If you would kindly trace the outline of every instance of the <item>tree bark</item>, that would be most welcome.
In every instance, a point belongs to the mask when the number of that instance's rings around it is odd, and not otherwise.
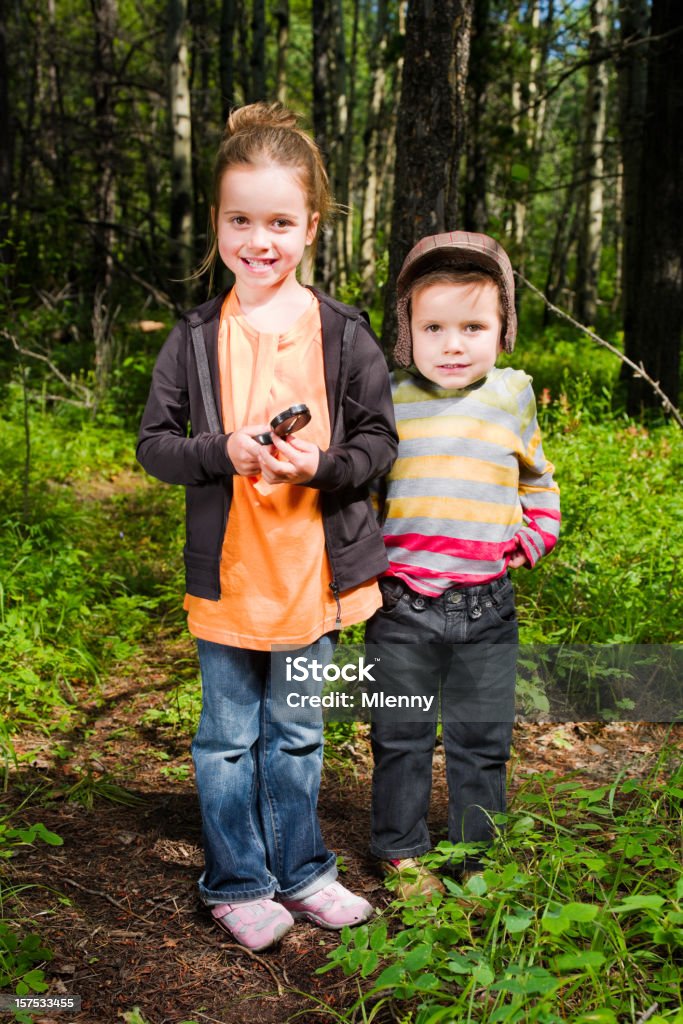
[[[266,89],[265,46],[265,0],[252,0],[252,23],[251,90],[251,96],[254,101],[263,101],[267,100]]]
[[[350,218],[348,213],[349,205],[350,139],[348,82],[345,31],[342,0],[333,0],[331,8],[334,50],[334,77],[333,130],[334,144],[331,156],[333,165],[333,191],[341,212],[335,223],[335,238],[333,262],[333,294],[337,286],[346,284],[348,268],[346,262],[346,228]]]
[[[464,146],[465,123],[464,104],[474,0],[445,0],[437,6],[430,0],[415,0],[408,7],[405,56],[397,130],[396,178],[390,247],[389,278],[386,290],[383,338],[386,349],[393,347],[396,330],[395,307],[395,281],[404,257],[420,237],[456,228],[458,205],[458,167]]]
[[[187,289],[186,277],[191,273],[193,232],[192,134],[187,35],[188,30],[187,13],[187,0],[168,0],[167,15],[168,19],[169,109],[172,134],[170,236],[170,274],[173,294],[180,303],[184,305]]]
[[[331,97],[333,24],[330,0],[316,0],[312,7],[313,49],[313,128],[316,142],[329,169],[332,155],[332,102]],[[329,291],[333,288],[334,278],[334,238],[331,230],[323,228],[318,233],[315,267],[315,274],[323,289]]]
[[[381,118],[384,106],[387,75],[386,60],[388,25],[387,0],[381,0],[378,4],[373,42],[370,54],[370,68],[371,80],[364,138],[365,167],[361,229],[360,258],[360,272],[364,304],[371,301],[375,290],[376,260],[376,236],[379,195],[380,130]]]
[[[680,126],[683,121],[683,62],[680,57],[681,31],[683,27],[683,8],[677,0],[653,0],[652,6],[648,90],[641,168],[639,214],[637,220],[638,237],[628,257],[636,263],[625,271],[635,283],[636,293],[634,322],[626,337],[626,351],[635,362],[641,362],[675,404],[679,394],[681,341],[683,329],[683,256],[680,243],[680,232],[683,221],[683,150],[680,144]],[[630,378],[627,404],[630,414],[637,414],[644,407],[655,405],[658,399],[640,379]]]
[[[7,54],[7,0],[0,0],[0,137],[4,141],[0,148],[0,258],[4,261],[9,258],[9,249],[6,242],[7,226],[10,221],[10,213],[12,201],[12,178],[14,142],[14,128],[10,112],[9,93],[9,80]]]
[[[484,120],[490,83],[492,55],[490,51],[490,0],[475,0],[470,70],[467,86],[468,96],[469,124],[467,139],[466,176],[464,190],[464,229],[479,232],[486,232],[488,224],[487,195],[487,169],[488,149],[484,135]]]
[[[290,9],[289,0],[280,0],[275,12],[275,16],[277,23],[277,55],[276,78],[276,90],[277,100],[283,104],[287,104],[287,57],[289,42]]]
[[[588,57],[594,58],[588,69],[588,79],[583,169],[586,181],[582,191],[581,220],[577,258],[576,297],[576,316],[582,323],[595,324],[596,320],[604,206],[604,151],[606,124],[607,64],[599,55],[605,50],[609,25],[607,0],[591,0],[590,6],[591,28]]]
[[[221,9],[220,32],[220,53],[219,66],[222,106],[222,118],[225,124],[231,108],[235,105],[234,86],[235,69],[234,56],[234,39],[237,17],[236,0],[222,0]]]
[[[643,154],[643,137],[646,113],[648,74],[648,47],[641,42],[648,36],[650,11],[648,0],[621,0],[619,9],[620,33],[622,50],[617,62],[619,86],[619,125],[623,172],[622,185],[622,211],[621,220],[622,234],[621,265],[622,318],[627,356],[636,362],[640,360],[638,353],[629,351],[628,346],[633,343],[636,311],[636,297],[638,289],[638,257],[639,233],[638,226],[640,177]],[[621,377],[625,381],[631,379],[631,370],[622,363]]]
[[[113,273],[114,226],[116,197],[116,181],[115,176],[116,156],[114,83],[114,42],[118,20],[117,0],[91,0],[91,7],[94,18],[94,55],[93,78],[95,126],[95,174],[94,285],[93,290],[94,300],[92,322],[95,350],[95,371],[97,396],[100,400],[106,391],[113,364],[113,343],[110,318],[106,315]]]

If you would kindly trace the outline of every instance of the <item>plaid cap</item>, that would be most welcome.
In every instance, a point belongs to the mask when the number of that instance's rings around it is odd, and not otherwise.
[[[460,267],[470,269],[480,268],[491,273],[499,285],[505,321],[504,326],[503,348],[507,352],[512,352],[515,344],[517,325],[514,278],[512,267],[506,252],[496,240],[484,234],[461,231],[454,231],[426,237],[420,240],[407,255],[397,279],[397,306],[398,336],[394,351],[394,359],[398,366],[409,367],[412,362],[412,340],[410,328],[409,299],[411,288],[418,279],[435,270]]]

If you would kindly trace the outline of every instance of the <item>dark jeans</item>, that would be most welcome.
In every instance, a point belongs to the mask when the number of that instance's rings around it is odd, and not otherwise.
[[[416,857],[432,848],[426,821],[432,782],[432,761],[440,702],[449,796],[448,837],[451,842],[490,842],[493,834],[492,816],[506,809],[506,764],[509,757],[513,721],[518,631],[512,585],[507,575],[485,585],[451,589],[439,597],[430,599],[416,593],[391,576],[380,580],[384,605],[367,624],[366,641],[374,659],[375,687],[398,697],[434,696],[429,712],[374,709],[371,736],[375,766],[373,778],[371,852],[382,859]],[[480,864],[472,857],[463,866],[475,870]]]

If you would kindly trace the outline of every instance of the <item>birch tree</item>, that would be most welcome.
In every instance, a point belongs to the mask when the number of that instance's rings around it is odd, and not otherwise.
[[[171,159],[170,263],[170,276],[173,282],[173,291],[180,302],[184,301],[186,292],[185,280],[190,274],[192,260],[193,220],[192,145],[190,88],[189,82],[187,0],[168,0],[167,15],[168,19],[169,109],[172,134]]]
[[[581,224],[577,257],[576,299],[575,314],[581,322],[592,324],[596,322],[604,205],[604,151],[606,126],[607,76],[607,65],[604,58],[609,27],[608,0],[590,0],[591,27],[589,45],[589,59],[585,128],[583,151],[583,172],[585,179],[581,195]]]

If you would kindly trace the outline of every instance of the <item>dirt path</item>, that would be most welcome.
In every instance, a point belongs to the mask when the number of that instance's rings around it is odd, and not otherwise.
[[[334,972],[320,977],[314,973],[337,943],[334,935],[303,923],[294,927],[276,952],[252,956],[212,926],[196,895],[196,879],[201,869],[200,822],[189,766],[189,738],[142,722],[142,714],[171,700],[177,664],[192,664],[192,649],[186,641],[169,641],[149,651],[137,674],[112,680],[101,700],[88,706],[86,727],[67,737],[22,736],[19,750],[34,752],[30,764],[14,774],[4,802],[14,807],[33,794],[17,813],[19,820],[40,821],[63,838],[63,846],[36,845],[19,849],[9,872],[11,883],[24,886],[15,915],[31,922],[55,954],[46,969],[52,994],[67,993],[82,996],[83,1012],[35,1018],[43,1024],[114,1024],[137,1005],[148,1024],[179,1024],[188,1020],[221,1024],[282,1024],[293,1017],[302,1024],[334,1020],[329,1010],[349,1008],[357,994],[354,982]],[[621,771],[642,776],[653,762],[667,732],[663,727],[627,725],[516,726],[512,791],[528,773],[552,769],[558,772],[579,771],[581,783],[603,783]],[[327,843],[343,857],[344,882],[383,911],[392,899],[376,875],[367,850],[370,759],[366,735],[356,737],[344,768],[327,766],[320,797],[320,818]],[[432,820],[435,841],[445,835],[446,805],[442,754],[437,750]],[[110,784],[118,784],[139,799],[132,806],[101,799]],[[63,798],[70,784],[82,803]],[[73,755],[60,761],[58,743]]]

